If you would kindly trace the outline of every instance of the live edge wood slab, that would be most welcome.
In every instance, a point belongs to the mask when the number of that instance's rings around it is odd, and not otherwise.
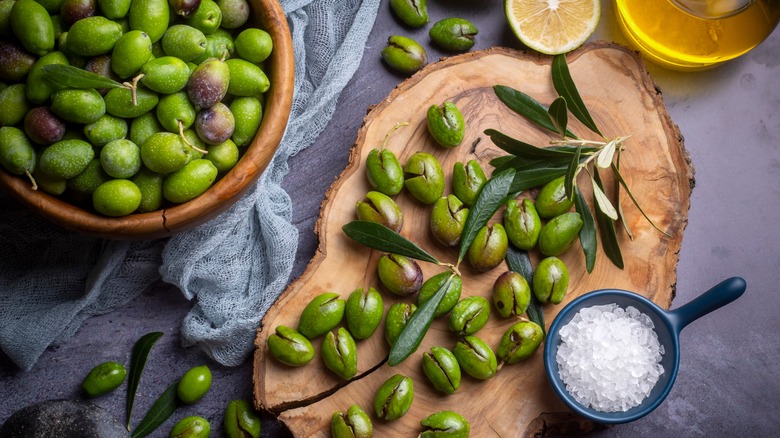
[[[482,132],[490,127],[540,147],[554,139],[500,103],[491,87],[500,83],[523,91],[547,106],[556,96],[550,77],[551,58],[502,48],[495,48],[444,59],[432,64],[399,85],[387,98],[370,110],[358,135],[347,167],[326,194],[316,228],[320,240],[318,251],[301,277],[292,283],[266,315],[257,334],[254,362],[254,394],[256,407],[275,413],[297,437],[328,436],[331,414],[358,403],[373,419],[376,436],[417,436],[421,419],[440,410],[454,410],[470,421],[472,436],[528,436],[583,431],[596,426],[573,415],[554,394],[544,373],[541,347],[529,360],[502,368],[491,380],[481,382],[464,375],[460,389],[453,396],[435,392],[421,371],[421,354],[433,346],[453,347],[457,339],[447,328],[446,317],[435,320],[418,351],[397,367],[385,364],[389,349],[381,325],[372,337],[358,343],[358,375],[345,382],[326,369],[319,357],[300,369],[282,365],[267,354],[267,338],[278,325],[297,326],[300,312],[313,297],[327,291],[339,292],[345,299],[355,288],[373,286],[381,289],[376,273],[377,252],[359,245],[345,236],[340,228],[355,218],[354,206],[370,188],[365,175],[365,159],[370,150],[379,146],[387,132],[397,123],[406,121],[411,124],[394,132],[387,144],[403,164],[412,153],[422,150],[438,157],[447,176],[447,194],[453,163],[477,159],[489,175],[491,159],[504,154]],[[563,303],[544,307],[547,328],[563,305],[590,290],[616,288],[637,291],[668,309],[675,292],[677,259],[688,215],[690,195],[694,183],[693,170],[678,129],[670,119],[660,95],[640,58],[627,48],[607,43],[593,43],[567,55],[570,71],[582,97],[600,129],[608,138],[631,134],[621,160],[622,173],[646,214],[671,237],[656,232],[624,193],[620,199],[633,239],[619,228],[619,237],[626,267],[617,269],[600,250],[594,271],[588,275],[579,244],[561,256],[570,271],[570,289]],[[379,420],[373,413],[373,397],[379,385],[398,372],[413,378],[415,396],[410,412],[392,423]],[[454,150],[436,146],[426,131],[426,108],[449,100],[455,102],[466,119],[466,140]],[[429,209],[404,192],[395,199],[406,216],[402,234],[444,261],[455,261],[456,250],[442,247],[432,239],[429,229]],[[463,275],[463,297],[475,294],[490,298],[494,279],[508,268],[504,265],[479,275],[465,263],[461,267]],[[494,311],[488,324],[477,334],[495,349],[503,332],[517,320],[500,318]],[[569,127],[582,138],[597,138],[575,120]],[[437,266],[420,262],[426,278],[444,270]],[[402,299],[383,290],[385,309]],[[580,185],[587,200],[592,198],[584,173]],[[322,340],[313,340],[318,357]],[[536,264],[540,255],[532,251],[531,258]],[[501,220],[501,210],[492,220]],[[611,178],[605,186],[614,187]]]

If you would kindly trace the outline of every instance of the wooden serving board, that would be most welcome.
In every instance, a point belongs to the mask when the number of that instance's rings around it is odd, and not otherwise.
[[[430,386],[421,370],[421,354],[432,346],[452,348],[457,340],[447,329],[446,317],[435,320],[418,351],[397,367],[385,364],[389,349],[383,334],[384,323],[370,339],[358,342],[358,376],[345,382],[325,368],[319,356],[321,338],[312,342],[319,355],[307,365],[296,369],[276,362],[267,352],[266,338],[279,324],[296,327],[301,311],[314,296],[332,290],[346,298],[354,289],[371,285],[381,289],[376,273],[377,252],[352,242],[340,228],[355,217],[354,205],[370,188],[365,175],[365,157],[397,122],[409,121],[410,126],[395,131],[386,146],[397,154],[402,164],[412,153],[425,150],[438,158],[446,172],[448,192],[453,163],[477,158],[488,175],[493,168],[487,162],[503,154],[482,132],[491,127],[534,145],[547,145],[552,138],[507,108],[496,97],[491,87],[499,83],[521,90],[547,105],[556,97],[550,76],[550,57],[497,48],[448,58],[430,65],[398,86],[387,98],[370,111],[360,129],[346,169],[327,192],[316,229],[320,239],[318,251],[301,277],[292,283],[266,315],[257,336],[254,363],[254,396],[257,407],[277,414],[297,437],[328,436],[331,414],[357,403],[372,416],[376,436],[417,436],[421,419],[439,410],[454,410],[470,420],[472,436],[516,436],[586,430],[594,426],[574,416],[554,394],[544,374],[541,347],[528,361],[505,366],[489,381],[477,381],[464,374],[460,388],[454,395],[441,395]],[[634,240],[618,230],[626,268],[618,270],[600,250],[594,271],[588,275],[579,244],[562,256],[570,272],[570,290],[563,303],[544,307],[547,328],[562,305],[589,291],[604,288],[629,289],[643,294],[667,309],[675,293],[678,253],[687,219],[694,173],[678,130],[669,117],[660,95],[638,55],[626,48],[606,43],[592,43],[566,56],[572,76],[597,125],[607,137],[632,134],[621,161],[624,176],[643,209],[671,238],[654,230],[624,194],[621,200]],[[467,120],[466,141],[454,150],[437,147],[426,132],[426,108],[447,100],[455,102]],[[410,412],[396,422],[377,420],[372,409],[375,391],[388,378],[398,372],[413,378],[415,397]],[[402,234],[444,261],[455,261],[458,251],[438,245],[429,234],[430,206],[424,206],[404,192],[395,199],[406,216]],[[465,263],[461,267],[463,275],[463,297],[477,294],[490,299],[494,279],[508,268],[504,265],[479,275]],[[493,312],[489,322],[477,335],[495,349],[503,332],[517,320],[503,320]],[[570,123],[570,128],[584,138],[597,139],[579,123]],[[426,278],[444,270],[440,267],[420,262]],[[402,299],[383,290],[385,308]],[[583,172],[583,192],[587,200],[592,198]],[[530,254],[535,264],[540,254]]]

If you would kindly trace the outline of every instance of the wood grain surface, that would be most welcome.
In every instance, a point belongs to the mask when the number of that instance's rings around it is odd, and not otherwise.
[[[438,394],[427,382],[420,367],[422,353],[434,345],[452,348],[457,340],[447,329],[446,317],[435,320],[418,351],[401,364],[392,368],[385,363],[389,349],[383,335],[383,323],[372,337],[358,343],[358,376],[345,382],[326,369],[318,356],[304,367],[290,368],[275,361],[266,350],[266,339],[278,324],[296,327],[301,310],[315,295],[331,290],[345,297],[357,287],[380,286],[376,273],[378,253],[353,242],[343,234],[341,227],[355,218],[354,206],[370,188],[365,175],[365,157],[397,122],[409,121],[410,126],[397,130],[386,146],[397,154],[402,164],[413,152],[427,151],[439,159],[447,177],[448,194],[452,164],[476,158],[489,175],[489,160],[503,154],[482,132],[491,127],[534,145],[547,145],[552,138],[504,106],[493,93],[492,86],[499,83],[518,89],[547,105],[556,97],[550,77],[551,58],[502,48],[495,48],[448,58],[430,65],[398,86],[388,97],[370,111],[358,133],[349,164],[325,196],[316,230],[320,240],[317,253],[301,277],[291,284],[266,315],[258,332],[254,362],[254,394],[256,407],[276,413],[297,437],[328,436],[331,414],[357,403],[371,415],[377,436],[415,436],[420,430],[419,421],[432,413],[445,409],[459,412],[471,422],[472,436],[519,436],[587,429],[593,426],[572,415],[553,392],[544,374],[541,348],[527,361],[503,367],[491,380],[481,382],[464,375],[460,389],[453,395]],[[672,237],[668,238],[652,228],[624,194],[620,199],[634,240],[619,232],[626,267],[621,270],[612,265],[600,249],[594,272],[587,274],[583,254],[578,244],[561,256],[570,271],[570,290],[563,303],[544,307],[548,328],[559,309],[579,295],[595,289],[614,288],[637,291],[668,309],[675,292],[678,253],[687,219],[694,173],[679,132],[669,117],[661,98],[638,55],[620,46],[595,42],[567,55],[572,76],[597,125],[607,137],[631,134],[621,161],[624,176],[646,214]],[[427,107],[449,100],[456,103],[466,119],[466,141],[454,150],[437,147],[427,134],[425,120]],[[379,421],[372,412],[375,391],[386,379],[399,372],[413,378],[416,397],[409,413],[394,422]],[[431,237],[428,224],[430,209],[403,192],[395,199],[406,215],[402,234],[444,261],[456,261],[456,250],[439,246]],[[463,296],[480,295],[490,299],[494,279],[508,268],[503,264],[487,273],[478,274],[465,263],[460,267],[463,274]],[[486,326],[477,335],[495,349],[503,332],[516,321],[500,319],[494,312]],[[571,122],[569,128],[582,137],[596,139],[582,124]],[[426,278],[442,271],[441,267],[420,262]],[[382,290],[386,310],[401,298]],[[587,184],[581,184],[586,199],[592,198]],[[321,339],[312,341],[319,355]],[[535,264],[540,254],[530,253]],[[535,196],[534,190],[520,196]],[[500,220],[500,210],[493,220]]]

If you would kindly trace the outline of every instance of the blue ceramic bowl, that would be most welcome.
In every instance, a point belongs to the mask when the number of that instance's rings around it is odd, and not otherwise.
[[[605,424],[617,424],[631,422],[648,414],[663,402],[670,391],[677,375],[679,366],[679,336],[682,329],[693,321],[735,300],[745,291],[746,283],[742,278],[733,277],[722,282],[689,303],[671,311],[664,310],[648,299],[636,293],[623,290],[611,289],[598,290],[582,295],[564,307],[555,318],[548,332],[545,343],[544,362],[548,378],[555,392],[574,412],[594,422]],[[654,324],[658,338],[665,351],[661,362],[664,372],[647,398],[639,405],[624,412],[601,412],[583,405],[570,395],[559,376],[556,360],[556,355],[560,339],[559,330],[569,322],[581,308],[614,303],[623,308],[632,306],[650,317]]]

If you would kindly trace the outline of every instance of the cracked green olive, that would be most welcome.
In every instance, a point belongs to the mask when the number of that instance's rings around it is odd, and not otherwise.
[[[465,336],[461,341],[457,342],[453,352],[462,370],[472,377],[481,380],[486,380],[491,378],[497,373],[497,362],[495,354],[489,346],[482,340],[474,336]]]
[[[469,160],[465,166],[460,162],[456,162],[453,167],[452,182],[452,188],[453,192],[466,206],[471,207],[483,185],[486,183],[487,179],[479,163],[475,160]]]
[[[561,302],[567,291],[569,279],[568,271],[564,263],[556,257],[548,257],[540,261],[534,272],[532,283],[534,295],[540,302],[557,304]]]
[[[492,225],[486,225],[478,231],[467,253],[469,262],[474,269],[480,272],[485,272],[490,270],[501,264],[505,257],[508,249],[508,239],[504,227],[497,223]]]
[[[345,319],[347,328],[355,339],[360,340],[369,338],[375,331],[380,323],[384,312],[383,301],[380,293],[374,287],[369,287],[366,291],[362,288],[357,289],[351,293],[346,302],[345,313]]]
[[[442,197],[444,191],[445,181],[444,175],[439,161],[432,155],[424,152],[417,152],[408,159],[403,168],[405,176],[404,184],[406,188],[412,196],[424,204],[432,204],[437,200]]]
[[[582,228],[584,223],[580,214],[576,212],[568,212],[555,217],[545,224],[542,228],[539,235],[538,244],[539,249],[542,254],[549,256],[557,256],[562,254],[567,251],[578,237],[579,233]]]
[[[326,292],[317,296],[305,307],[300,316],[298,331],[308,339],[313,339],[323,335],[337,326],[342,320],[345,310],[345,300],[341,299],[338,293],[332,292]]]
[[[224,431],[227,438],[259,438],[261,431],[261,420],[247,401],[240,399],[236,399],[227,404],[223,420]]]
[[[468,438],[470,430],[469,422],[461,415],[452,411],[441,411],[433,414],[422,420],[420,424],[424,427],[424,431],[420,434],[418,438]]]
[[[568,211],[573,205],[573,200],[566,197],[565,184],[565,176],[561,176],[549,182],[542,187],[536,198],[536,208],[540,217],[548,219],[562,214]]]
[[[413,382],[411,378],[400,374],[396,374],[384,382],[377,391],[374,401],[374,410],[377,417],[389,421],[400,418],[408,412],[413,402],[414,396]]]
[[[453,353],[449,350],[443,347],[434,346],[427,352],[423,353],[422,364],[423,371],[429,381],[436,390],[449,394],[453,393],[459,388],[461,380],[461,372],[460,367]]]
[[[385,320],[385,338],[389,345],[393,346],[408,322],[409,319],[418,307],[414,304],[401,302],[393,304],[388,310]]]
[[[387,45],[381,52],[382,58],[390,67],[399,72],[405,74],[411,74],[421,69],[427,62],[427,54],[424,48],[418,43],[411,38],[395,35],[389,37]]]
[[[383,225],[396,232],[400,232],[403,225],[403,213],[394,200],[388,196],[378,191],[369,191],[364,198],[356,203],[356,212],[358,219],[377,223]]]
[[[429,22],[426,0],[390,0],[390,7],[397,17],[406,25],[414,28],[418,28],[423,26]]]
[[[207,438],[210,434],[210,424],[205,418],[198,416],[188,416],[176,423],[169,434],[169,438]]]
[[[453,148],[461,144],[464,138],[465,132],[465,122],[461,113],[458,108],[453,102],[448,101],[439,106],[435,105],[431,105],[427,112],[427,129],[432,138],[441,146],[447,148]]]
[[[335,333],[331,331],[327,333],[321,347],[321,355],[327,368],[343,379],[348,380],[355,376],[357,369],[357,349],[355,341],[347,329],[340,327]]]
[[[386,149],[374,149],[368,153],[366,161],[366,171],[369,182],[374,189],[389,196],[394,196],[400,193],[404,185],[404,180],[403,169],[395,154],[391,151]]]
[[[528,358],[533,354],[542,342],[544,338],[541,327],[537,324],[531,321],[522,321],[510,327],[503,335],[496,353],[499,360],[503,363],[512,364]]]
[[[449,327],[452,332],[460,336],[471,335],[475,333],[485,326],[489,318],[490,312],[490,304],[486,299],[480,296],[470,296],[458,302],[452,310],[449,320]]]
[[[331,421],[331,438],[371,438],[373,435],[373,425],[369,416],[357,405],[351,405],[345,413],[337,411],[332,414]]]
[[[444,296],[435,310],[434,316],[439,317],[449,312],[457,303],[460,297],[462,289],[462,281],[460,276],[455,275],[451,284]],[[435,295],[441,286],[442,287],[449,277],[453,275],[450,271],[446,271],[433,276],[424,282],[417,297],[417,305],[421,306]]]
[[[531,292],[530,286],[524,277],[519,273],[512,271],[506,271],[499,276],[494,283],[492,299],[495,307],[500,316],[507,318],[512,315],[519,316],[524,313],[530,304]]]
[[[437,22],[430,28],[429,35],[435,44],[447,50],[457,52],[469,50],[474,44],[474,39],[478,32],[478,30],[474,24],[465,19],[452,17],[444,19]]]
[[[446,246],[451,247],[457,246],[460,241],[462,233],[469,211],[464,205],[456,196],[451,194],[446,197],[440,198],[435,202],[431,212],[430,227],[434,238],[440,243]]]
[[[533,248],[537,243],[542,227],[541,220],[536,210],[534,201],[529,199],[524,199],[520,202],[514,199],[507,202],[503,217],[503,223],[506,230],[509,241],[516,247],[527,251]]]
[[[395,254],[384,254],[380,258],[377,264],[378,275],[381,283],[391,292],[397,295],[404,296],[409,296],[418,293],[423,283],[423,274],[419,265],[415,260],[408,257]]]
[[[275,333],[270,335],[267,340],[269,350],[272,356],[280,362],[290,366],[301,366],[306,364],[312,360],[315,354],[314,349],[310,341],[304,336],[295,330],[289,327],[280,325],[276,328]]]

